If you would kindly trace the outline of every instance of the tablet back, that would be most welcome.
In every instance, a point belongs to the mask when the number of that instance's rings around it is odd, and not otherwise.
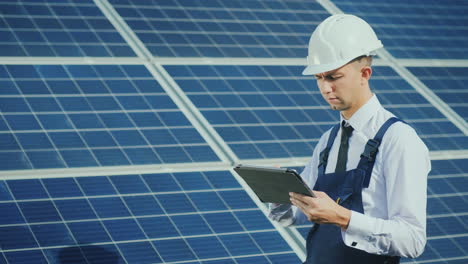
[[[233,169],[240,175],[256,194],[262,202],[277,203],[286,204],[291,203],[289,197],[289,192],[295,192],[310,196],[313,196],[307,185],[303,182],[301,177],[293,170],[282,168],[251,166],[239,165]]]

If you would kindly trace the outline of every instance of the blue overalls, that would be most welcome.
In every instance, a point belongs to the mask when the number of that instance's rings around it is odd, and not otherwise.
[[[330,197],[344,207],[360,213],[364,213],[362,199],[362,189],[368,187],[379,145],[386,131],[392,124],[402,120],[392,117],[383,124],[373,139],[368,140],[358,165],[357,168],[340,174],[333,173],[325,174],[329,152],[332,146],[339,129],[341,125],[336,125],[332,130],[329,137],[326,148],[320,153],[320,159],[318,169],[318,177],[315,185],[313,189],[327,193]],[[309,233],[307,239],[307,258],[304,264],[339,264],[343,263],[370,264],[382,264],[399,263],[399,257],[393,257],[371,254],[361,250],[345,245],[342,239],[341,231],[340,227],[330,224],[315,224]]]

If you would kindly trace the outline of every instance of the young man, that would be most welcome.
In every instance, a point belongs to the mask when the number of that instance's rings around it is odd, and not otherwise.
[[[305,263],[316,264],[331,263],[335,264],[346,263],[399,263],[400,257],[417,257],[423,252],[426,241],[426,202],[427,176],[431,168],[428,149],[413,129],[383,108],[369,86],[369,80],[372,74],[371,61],[375,51],[383,46],[373,31],[364,20],[352,15],[333,15],[322,22],[312,34],[309,45],[308,65],[304,71],[303,75],[314,75],[321,93],[332,109],[340,111],[341,123],[322,135],[314,151],[312,158],[301,174],[306,183],[314,190],[315,198],[294,193],[290,193],[291,203],[295,206],[271,204],[269,217],[285,225],[300,224],[310,221],[314,223],[307,239],[307,258]]]

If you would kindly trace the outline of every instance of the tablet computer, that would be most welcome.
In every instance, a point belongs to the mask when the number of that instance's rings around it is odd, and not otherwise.
[[[284,168],[254,166],[238,165],[234,169],[245,181],[251,188],[262,202],[286,204],[291,204],[290,199],[289,192],[293,192],[314,197],[313,193],[301,177],[295,170]]]

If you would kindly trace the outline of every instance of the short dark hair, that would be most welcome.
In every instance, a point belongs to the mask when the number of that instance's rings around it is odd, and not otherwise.
[[[349,62],[347,62],[349,63],[347,64],[352,63],[356,61],[360,62],[362,59],[366,59],[367,61],[368,66],[371,66],[372,64],[372,60],[373,60],[372,56],[363,55],[358,57],[357,57]]]

